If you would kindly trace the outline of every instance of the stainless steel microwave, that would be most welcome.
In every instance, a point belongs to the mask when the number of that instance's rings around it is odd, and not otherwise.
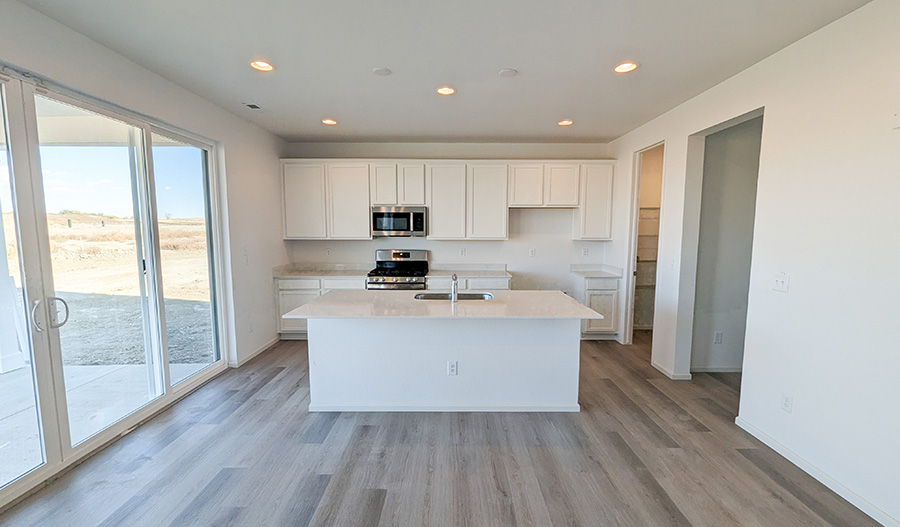
[[[424,237],[426,233],[426,207],[372,207],[372,237]]]

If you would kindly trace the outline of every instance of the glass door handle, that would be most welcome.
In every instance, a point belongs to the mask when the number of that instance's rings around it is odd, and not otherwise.
[[[32,306],[31,313],[31,320],[33,325],[38,332],[42,332],[45,330],[41,326],[37,318],[37,309],[41,302],[41,300],[39,299],[34,301]]]
[[[51,322],[49,327],[55,329],[64,326],[67,322],[69,318],[70,311],[67,302],[63,299],[59,297],[48,297],[52,301],[58,301],[62,303],[65,308],[65,316],[62,322],[55,324]]]

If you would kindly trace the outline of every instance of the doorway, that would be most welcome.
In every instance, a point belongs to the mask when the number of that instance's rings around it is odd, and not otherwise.
[[[636,187],[637,201],[637,231],[635,247],[635,268],[633,273],[632,340],[650,345],[652,341],[652,333],[655,308],[656,284],[662,188],[662,182],[665,145],[662,143],[637,153],[638,166]]]
[[[690,367],[692,372],[722,372],[739,373],[742,368],[743,352],[750,278],[750,268],[763,118],[760,116],[706,136],[704,149],[697,267]]]

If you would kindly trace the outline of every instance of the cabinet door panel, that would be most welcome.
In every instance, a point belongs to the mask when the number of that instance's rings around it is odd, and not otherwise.
[[[329,237],[333,239],[371,239],[370,221],[371,217],[369,190],[368,164],[328,164],[327,170],[329,213]]]
[[[582,167],[583,173],[582,203],[579,210],[577,230],[579,234],[576,238],[580,239],[603,240],[611,239],[613,165],[585,165]]]
[[[466,165],[461,164],[453,165],[430,165],[428,169],[427,190],[428,218],[429,230],[428,237],[434,239],[464,239],[466,235]]]
[[[578,205],[579,189],[579,165],[546,165],[546,170],[544,204],[548,206],[568,206],[573,207]]]
[[[298,332],[307,330],[307,319],[284,319],[281,316],[311,301],[319,296],[318,290],[314,291],[299,291],[292,290],[288,291],[279,291],[278,296],[279,317],[278,332]]]
[[[412,165],[399,165],[399,182],[400,192],[399,203],[402,205],[425,205],[425,168],[423,164],[414,164]]]
[[[605,318],[601,320],[588,320],[586,332],[609,333],[615,333],[617,325],[617,302],[618,292],[614,291],[587,291],[587,303],[590,308],[604,316]]]
[[[539,206],[543,205],[544,192],[543,184],[544,180],[544,167],[540,164],[532,165],[510,165],[509,170],[509,188],[510,192],[509,203],[509,207],[526,206]]]
[[[508,174],[506,165],[469,165],[468,170],[468,178],[467,182],[468,194],[467,206],[468,210],[468,238],[477,239],[506,239],[508,222]]]
[[[398,204],[397,166],[393,164],[378,164],[371,167],[371,185],[372,205],[391,206]]]
[[[321,164],[300,165],[286,164],[283,168],[284,238],[326,238],[325,166]]]

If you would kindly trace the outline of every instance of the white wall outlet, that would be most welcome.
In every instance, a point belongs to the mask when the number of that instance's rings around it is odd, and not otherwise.
[[[789,276],[786,272],[781,272],[774,275],[773,280],[772,289],[776,291],[783,292],[788,292],[789,288]]]
[[[448,361],[447,364],[447,375],[449,376],[453,376],[458,375],[458,362],[456,361]]]
[[[464,257],[466,256],[466,249],[464,248],[460,248],[459,251],[459,256]]]
[[[900,108],[898,108],[898,110],[894,113],[893,118],[893,129],[900,129]]]
[[[332,249],[330,248],[326,248],[325,250],[325,254],[328,258],[329,257],[332,255]]]
[[[536,248],[533,248],[529,249],[529,257],[535,257],[536,255]]]
[[[714,344],[722,344],[723,342],[723,332],[721,331],[715,331],[714,334]]]
[[[792,404],[793,400],[792,396],[786,394],[782,394],[781,405],[781,409],[788,413],[792,413]]]
[[[586,257],[585,258],[589,256],[589,249],[585,247],[586,248],[582,248],[582,257]]]

